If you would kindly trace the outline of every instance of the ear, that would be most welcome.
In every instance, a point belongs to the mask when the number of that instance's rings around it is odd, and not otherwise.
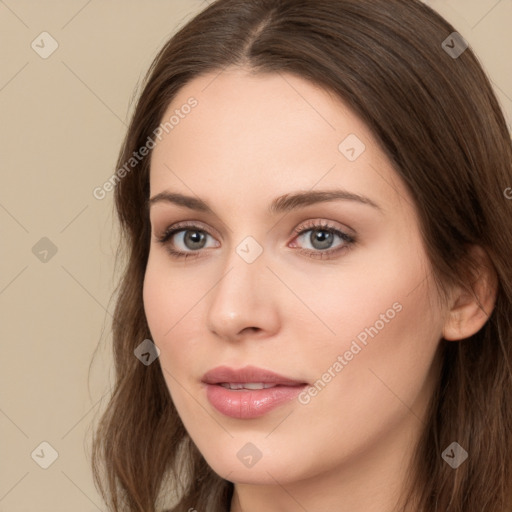
[[[470,249],[470,254],[478,265],[478,272],[468,284],[468,288],[457,287],[453,292],[448,305],[449,309],[443,330],[443,338],[452,341],[465,339],[476,333],[482,328],[489,318],[495,305],[498,285],[498,281],[496,273],[488,255],[482,247],[473,244]]]

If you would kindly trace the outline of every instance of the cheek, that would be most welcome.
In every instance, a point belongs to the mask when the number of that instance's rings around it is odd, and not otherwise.
[[[185,410],[188,404],[180,392],[180,386],[175,383],[184,383],[184,372],[179,369],[187,368],[189,363],[185,362],[188,346],[185,342],[187,333],[183,330],[188,318],[181,309],[183,304],[188,303],[186,297],[188,288],[181,286],[179,279],[174,275],[172,279],[168,267],[159,257],[155,257],[150,254],[145,275],[143,289],[143,295],[144,309],[152,340],[160,350],[159,361],[164,379],[173,402],[180,411]],[[173,343],[177,335],[181,337],[181,343]],[[179,351],[179,347],[186,349]]]
[[[186,281],[183,274],[178,271],[173,272],[166,255],[152,249],[150,252],[143,285],[143,301],[147,320],[152,334],[157,340],[161,340],[172,332],[180,318],[187,322],[186,308],[191,308],[190,303],[196,294],[197,284]]]
[[[433,284],[427,277],[425,262],[417,257],[405,266],[396,264],[405,254],[395,255],[393,265],[386,266],[382,260],[380,265],[369,266],[367,272],[355,274],[346,273],[342,290],[337,292],[335,283],[326,294],[332,299],[320,297],[310,299],[325,313],[322,319],[336,331],[336,335],[313,336],[310,322],[305,321],[302,326],[303,341],[310,337],[307,359],[315,379],[313,395],[302,397],[305,407],[326,414],[333,436],[341,424],[348,438],[355,442],[362,436],[368,438],[376,436],[376,425],[361,420],[371,415],[385,432],[411,413],[420,416],[428,398],[432,363],[441,335],[441,312],[436,306]]]
[[[418,250],[419,244],[409,246],[391,244],[366,255],[347,265],[338,276],[315,276],[314,287],[311,280],[302,279],[294,281],[296,294],[307,298],[307,303],[316,315],[306,311],[303,316],[290,309],[285,323],[292,325],[300,337],[306,362],[323,398],[318,398],[318,404],[331,405],[331,401],[356,409],[366,406],[371,409],[383,405],[383,416],[387,406],[401,404],[397,397],[407,403],[413,403],[425,384],[442,332],[442,312],[436,305],[436,295],[425,254]]]
[[[387,340],[387,344],[395,345],[401,343],[402,338],[417,337],[423,327],[437,328],[439,323],[438,315],[430,305],[434,303],[432,290],[426,289],[429,266],[425,255],[411,242],[411,248],[388,243],[380,243],[376,249],[356,252],[338,265],[322,268],[300,275],[283,268],[281,273],[285,282],[293,283],[293,292],[300,302],[290,295],[288,303],[282,299],[280,304],[284,326],[292,328],[298,333],[305,349],[320,360],[329,355],[341,353],[349,349],[352,341],[356,339],[369,345],[371,340]]]
[[[154,342],[158,344],[158,341],[162,338],[166,331],[170,329],[172,325],[170,312],[172,311],[171,306],[174,301],[174,296],[173,289],[166,285],[166,278],[167,274],[155,257],[150,253],[143,284],[143,298],[145,314]]]
[[[201,309],[200,302],[205,293],[203,287],[199,285],[197,274],[172,272],[165,254],[150,253],[144,280],[143,293],[144,310],[153,341],[161,351],[160,360],[162,367],[172,373],[182,372],[193,363],[194,347],[201,338],[198,334],[201,329],[201,321],[199,317]]]

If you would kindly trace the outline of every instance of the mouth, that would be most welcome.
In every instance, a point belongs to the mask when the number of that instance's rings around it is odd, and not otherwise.
[[[304,382],[286,377],[270,371],[248,366],[238,370],[223,366],[215,368],[204,375],[202,381],[206,388],[206,396],[211,405],[220,413],[231,418],[242,419],[253,419],[264,415],[277,407],[289,402],[299,394],[308,384]]]

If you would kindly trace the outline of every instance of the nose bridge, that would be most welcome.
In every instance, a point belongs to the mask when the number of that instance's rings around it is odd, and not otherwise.
[[[244,329],[251,328],[267,330],[275,328],[276,314],[276,309],[269,279],[270,273],[266,267],[267,261],[263,247],[253,236],[246,236],[242,241],[232,247],[223,267],[222,276],[212,290],[207,320],[209,329],[226,338],[235,337]]]

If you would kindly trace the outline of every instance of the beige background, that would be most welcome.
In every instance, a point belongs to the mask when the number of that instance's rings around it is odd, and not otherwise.
[[[207,4],[200,0],[102,0],[44,1],[0,0],[0,97],[1,183],[0,192],[1,252],[0,295],[2,355],[0,362],[0,512],[36,511],[41,512],[91,512],[105,509],[93,485],[89,464],[89,426],[105,405],[112,380],[110,351],[110,298],[113,288],[116,232],[113,228],[112,194],[99,201],[91,195],[94,188],[102,185],[115,171],[115,160],[133,106],[132,99],[136,86],[159,48],[173,32]],[[512,32],[512,0],[433,0],[426,2],[445,16],[470,43],[488,72],[509,122],[512,127]],[[60,46],[45,60],[30,45],[45,30]],[[48,442],[59,455],[46,470],[35,462],[50,461],[51,451],[40,443]],[[87,386],[89,363],[99,342],[99,352]],[[58,251],[45,255],[43,237],[48,238]]]

